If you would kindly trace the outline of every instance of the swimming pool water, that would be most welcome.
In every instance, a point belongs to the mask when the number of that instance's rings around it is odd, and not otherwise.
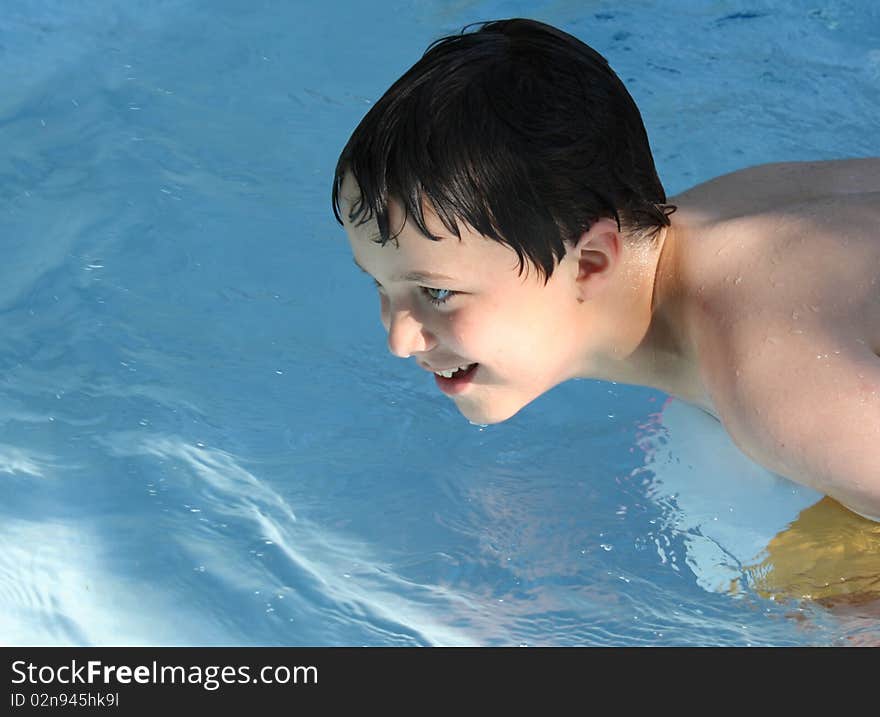
[[[765,472],[738,454],[715,423],[699,411],[652,390],[583,380],[561,385],[502,425],[471,426],[417,366],[388,355],[371,284],[356,268],[329,208],[330,181],[338,152],[367,107],[437,38],[475,21],[508,16],[534,17],[572,32],[606,55],[641,107],[661,176],[670,195],[720,173],[762,162],[880,154],[880,9],[868,2],[457,2],[127,2],[11,0],[0,11],[0,235],[5,260],[0,265],[0,643],[11,645],[821,645],[875,642],[876,601],[804,600],[817,563],[814,545],[823,534],[802,519],[820,496]],[[865,556],[880,545],[866,528],[843,523]],[[833,574],[851,581],[874,568],[843,562]]]

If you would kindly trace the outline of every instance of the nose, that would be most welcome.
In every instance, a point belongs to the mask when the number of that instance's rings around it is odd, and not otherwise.
[[[411,308],[404,306],[394,309],[386,299],[382,303],[382,321],[388,336],[387,340],[389,351],[396,356],[406,359],[415,353],[420,353],[430,350],[436,342],[424,325],[413,312]]]

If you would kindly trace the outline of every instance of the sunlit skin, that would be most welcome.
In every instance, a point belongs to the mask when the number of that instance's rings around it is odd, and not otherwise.
[[[475,362],[480,365],[468,391],[453,398],[462,414],[475,424],[492,424],[508,419],[541,394],[570,378],[590,377],[641,383],[662,382],[662,376],[649,376],[654,350],[646,341],[652,321],[655,276],[666,232],[652,250],[625,241],[613,219],[599,220],[562,259],[546,284],[533,265],[519,275],[515,251],[461,224],[461,240],[450,233],[427,207],[428,228],[442,241],[427,240],[410,220],[404,224],[401,206],[391,204],[391,227],[402,228],[396,240],[383,246],[371,240],[378,232],[375,220],[357,226],[347,220],[345,226],[356,263],[378,283],[381,321],[387,332],[389,351],[400,358],[414,359],[422,368],[441,370]],[[358,191],[349,175],[342,187],[344,215]],[[405,278],[411,272],[440,274],[445,278]]]
[[[829,495],[863,516],[880,517],[880,324],[880,159],[764,165],[725,175],[669,199],[678,209],[653,243],[625,234],[612,219],[599,220],[569,248],[546,284],[532,265],[520,276],[514,251],[460,224],[460,241],[425,207],[429,229],[443,239],[435,242],[423,236],[392,200],[390,221],[398,239],[383,246],[370,240],[378,234],[376,222],[344,223],[356,262],[377,281],[390,352],[434,371],[477,362],[473,381],[453,399],[463,415],[476,424],[503,422],[546,391],[575,376],[651,386],[701,407],[719,419],[738,447],[763,467]],[[343,217],[359,193],[355,181],[348,175],[341,190]],[[445,278],[408,276],[414,272],[432,272]]]

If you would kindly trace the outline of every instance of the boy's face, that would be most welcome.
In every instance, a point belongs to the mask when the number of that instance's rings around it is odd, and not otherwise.
[[[345,226],[356,262],[379,283],[381,320],[388,334],[389,351],[402,358],[411,357],[428,372],[426,380],[436,380],[432,371],[451,369],[476,362],[477,366],[463,386],[442,379],[437,382],[455,402],[461,413],[473,423],[488,424],[504,421],[547,390],[577,374],[581,344],[576,327],[580,319],[575,288],[576,263],[564,259],[546,285],[531,265],[520,277],[516,252],[463,226],[461,242],[447,231],[437,217],[426,212],[428,227],[442,241],[433,241],[423,236],[409,220],[396,239],[383,246],[371,240],[379,233],[375,220],[356,226],[347,220]],[[358,196],[354,180],[347,178],[341,193],[343,216],[347,216],[352,198]],[[399,205],[390,207],[391,230],[399,228],[404,214]],[[445,278],[411,276],[416,272],[437,274]]]

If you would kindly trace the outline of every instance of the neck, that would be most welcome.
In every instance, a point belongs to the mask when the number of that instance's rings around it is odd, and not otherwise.
[[[594,314],[604,318],[604,350],[590,357],[584,377],[652,387],[688,400],[697,400],[695,394],[696,356],[686,331],[683,314],[680,247],[686,232],[685,221],[679,220],[663,230],[651,246],[628,241],[618,271],[622,272],[614,292],[610,291],[594,308]]]

